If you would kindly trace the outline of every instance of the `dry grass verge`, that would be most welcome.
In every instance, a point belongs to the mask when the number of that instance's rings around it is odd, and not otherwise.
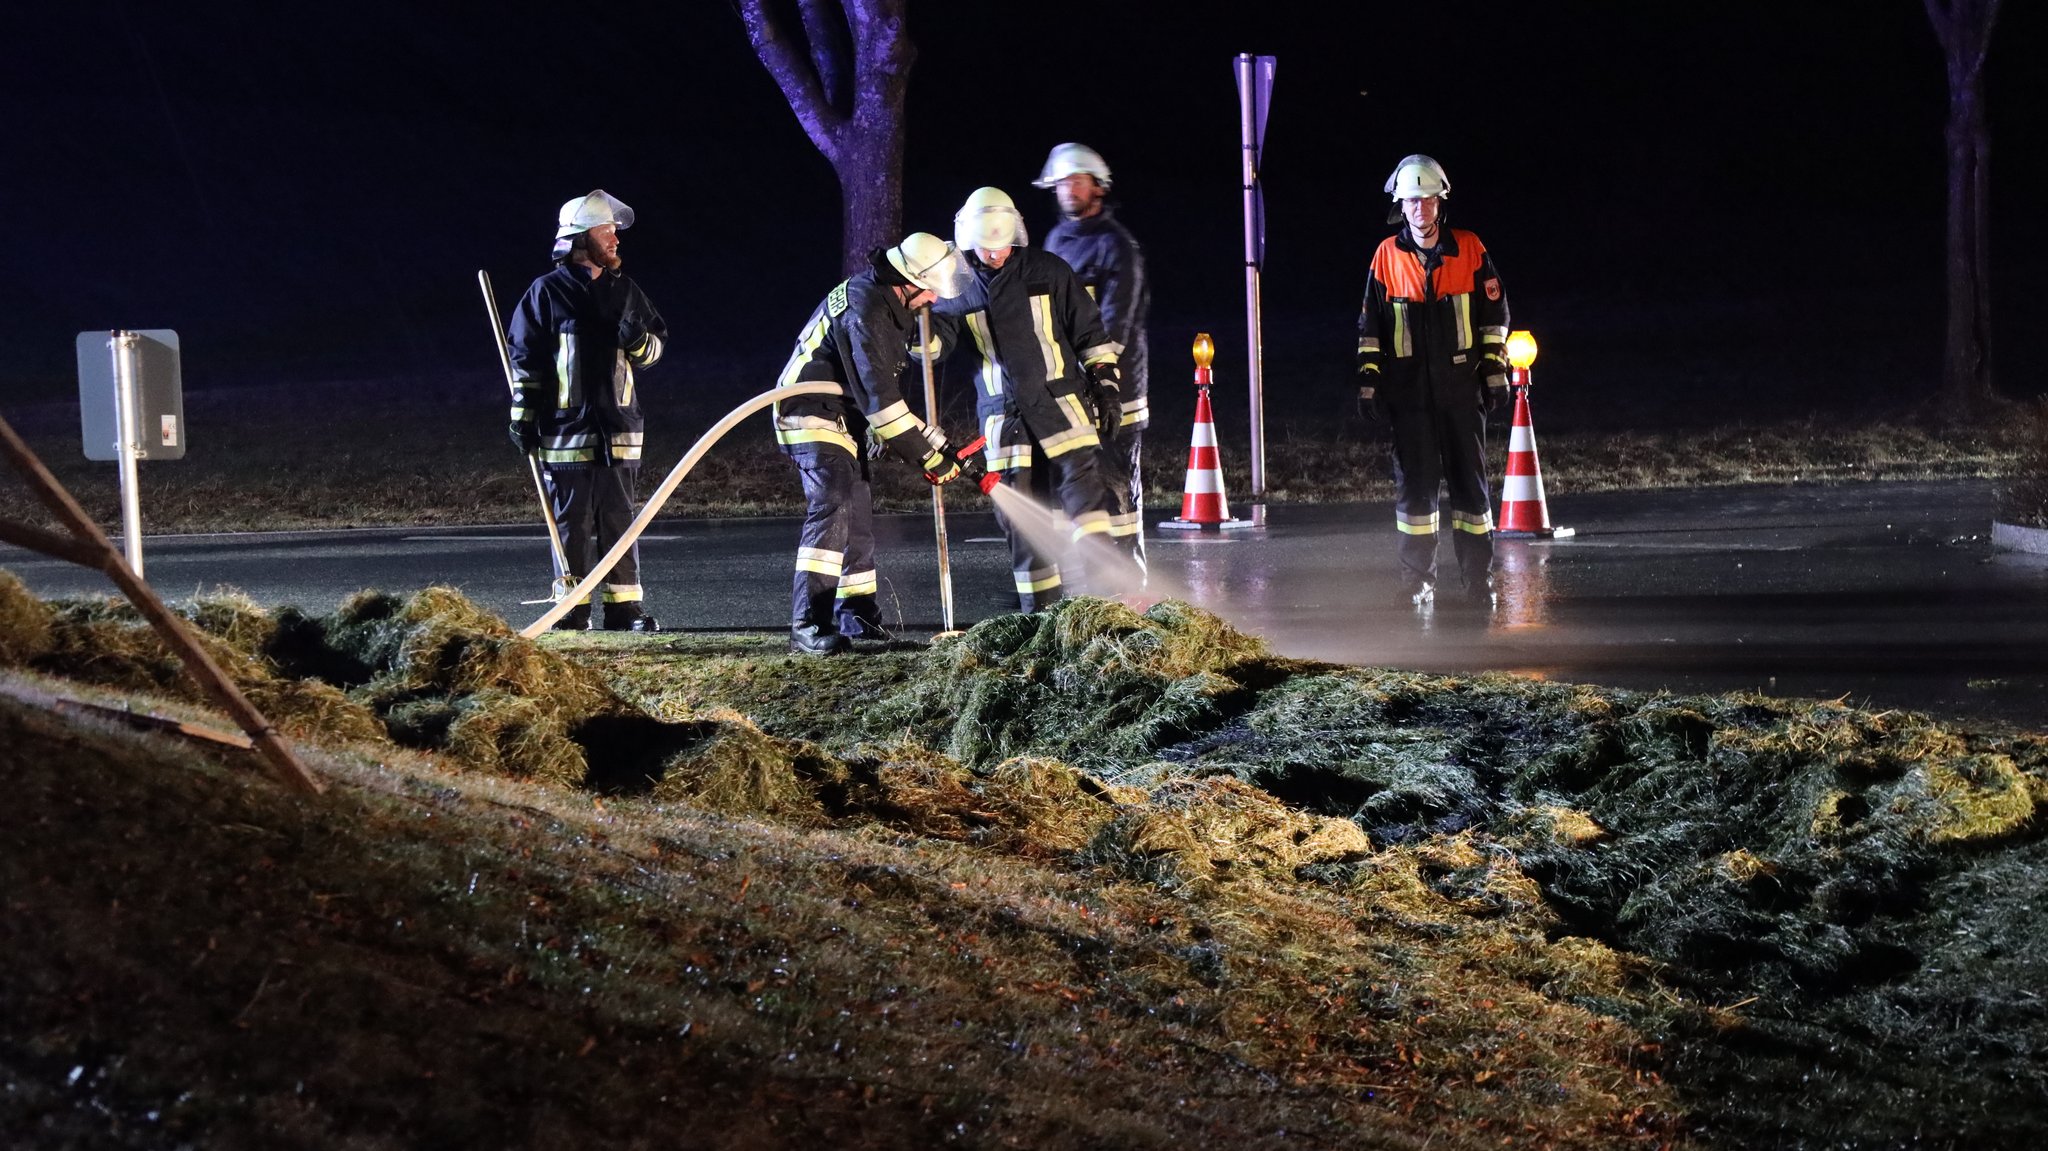
[[[167,688],[146,658],[89,659],[112,614],[26,601],[0,584],[0,652],[31,666],[0,701],[1,756],[18,798],[0,818],[0,882],[19,933],[0,992],[0,1132],[17,1141],[268,1146],[552,1145],[572,1138],[664,1146],[683,1122],[708,1145],[1333,1146],[1890,1145],[1927,1129],[1980,1145],[2027,1145],[2048,1132],[2048,1018],[2029,989],[2048,983],[2048,930],[2031,910],[2048,788],[2048,737],[1972,733],[1906,714],[1743,696],[1680,699],[1494,677],[1453,678],[1279,661],[1211,616],[1171,603],[1142,614],[1092,599],[857,658],[797,661],[761,641],[670,636],[626,646],[599,635],[528,644],[448,591],[365,597],[322,619],[212,602],[188,609],[247,675],[317,674],[387,732],[312,756],[337,787],[331,801],[296,800],[181,744],[48,715],[30,697],[81,673],[145,703]],[[506,766],[514,722],[567,734],[584,771]],[[458,740],[465,708],[500,725]],[[97,867],[74,866],[81,843],[101,848]]]

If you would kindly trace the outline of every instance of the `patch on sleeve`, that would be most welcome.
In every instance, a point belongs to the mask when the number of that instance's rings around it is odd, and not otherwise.
[[[1497,278],[1490,278],[1484,283],[1485,294],[1490,301],[1499,301],[1501,297],[1501,288]]]
[[[849,305],[847,287],[847,282],[843,281],[831,291],[827,298],[826,305],[828,315],[835,318],[844,313]]]

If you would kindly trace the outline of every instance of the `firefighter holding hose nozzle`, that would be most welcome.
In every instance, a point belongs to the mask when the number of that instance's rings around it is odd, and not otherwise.
[[[988,470],[1006,486],[1066,512],[1076,545],[1096,536],[1112,545],[1113,563],[1080,548],[1095,593],[1109,594],[1141,585],[1144,576],[1134,560],[1135,534],[1118,537],[1111,530],[1119,496],[1101,465],[1100,444],[1115,440],[1123,415],[1118,346],[1106,334],[1098,308],[1065,260],[1031,246],[1012,198],[1000,189],[985,186],[972,193],[955,216],[955,242],[964,270],[962,292],[933,306],[932,340],[917,353],[935,361],[970,340],[979,354],[976,399]],[[1014,524],[999,503],[996,517],[1009,538],[1014,584],[1022,611],[1040,611],[1063,597],[1061,562]]]

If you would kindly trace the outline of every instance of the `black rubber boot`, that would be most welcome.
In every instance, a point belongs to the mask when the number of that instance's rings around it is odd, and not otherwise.
[[[844,652],[850,649],[851,643],[845,636],[816,624],[796,624],[791,627],[789,646],[792,653],[810,655],[830,655]]]
[[[1481,610],[1490,610],[1495,604],[1495,593],[1493,579],[1489,574],[1465,581],[1460,598],[1465,606]]]
[[[654,633],[662,631],[658,620],[645,612],[641,605],[635,601],[607,604],[604,619],[604,629],[610,631],[626,631],[642,633]]]
[[[1425,580],[1410,579],[1403,580],[1401,595],[1403,601],[1418,608],[1427,608],[1433,603],[1435,590],[1433,582]]]
[[[590,604],[578,604],[572,608],[553,624],[551,630],[574,631],[589,630],[592,615]]]

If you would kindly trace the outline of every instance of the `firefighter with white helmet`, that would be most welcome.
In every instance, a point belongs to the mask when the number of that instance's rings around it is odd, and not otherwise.
[[[959,458],[941,430],[912,411],[899,390],[919,308],[960,291],[960,258],[951,244],[922,231],[871,254],[866,267],[832,289],[805,322],[777,386],[822,381],[840,383],[844,395],[797,395],[774,405],[777,443],[799,468],[807,506],[796,559],[790,649],[801,654],[827,655],[848,650],[853,640],[890,640],[879,610],[867,444],[872,440],[918,470],[935,486],[959,476]]]
[[[940,300],[933,308],[933,343],[918,353],[936,358],[971,338],[982,361],[976,374],[977,416],[986,439],[986,465],[1004,484],[1059,504],[1071,521],[1074,540],[1109,535],[1116,499],[1101,465],[1099,446],[1114,435],[1122,417],[1117,347],[1103,328],[1099,310],[1066,261],[1028,245],[1027,231],[1009,194],[988,186],[972,193],[955,216],[955,239],[967,272],[960,296]],[[1013,574],[1022,610],[1045,608],[1063,595],[1058,554],[1047,554],[998,507],[997,516],[1010,540]],[[1092,564],[1097,591],[1108,592],[1137,584],[1140,574],[1132,564]]]
[[[1463,601],[1483,608],[1492,606],[1492,519],[1483,440],[1486,412],[1498,409],[1509,393],[1505,351],[1510,312],[1498,272],[1477,234],[1444,226],[1444,205],[1451,186],[1442,166],[1428,155],[1415,154],[1400,160],[1384,186],[1393,203],[1388,223],[1404,222],[1402,230],[1380,243],[1374,255],[1360,317],[1357,362],[1360,406],[1367,416],[1391,424],[1403,600],[1425,608],[1435,600],[1441,489],[1447,488],[1454,553],[1461,576]]]
[[[1083,144],[1069,142],[1053,148],[1034,186],[1054,191],[1063,218],[1045,235],[1044,249],[1068,262],[1097,306],[1110,341],[1119,346],[1121,410],[1115,436],[1101,444],[1102,462],[1118,499],[1112,513],[1110,535],[1129,546],[1139,565],[1144,564],[1141,457],[1143,433],[1149,425],[1147,316],[1149,309],[1149,288],[1142,249],[1106,199],[1112,185],[1110,168],[1099,152]]]
[[[662,354],[668,327],[636,283],[621,273],[618,232],[634,223],[632,208],[600,189],[561,205],[553,250],[554,270],[534,280],[509,321],[508,346],[515,387],[509,435],[521,451],[537,456],[554,516],[562,532],[563,557],[570,570],[556,573],[573,584],[589,574],[590,563],[607,553],[631,524],[644,430],[636,370],[653,366]],[[636,546],[604,577],[604,629],[657,632],[660,624],[644,610]],[[575,605],[555,626],[576,631],[592,626],[591,605],[587,601]]]

